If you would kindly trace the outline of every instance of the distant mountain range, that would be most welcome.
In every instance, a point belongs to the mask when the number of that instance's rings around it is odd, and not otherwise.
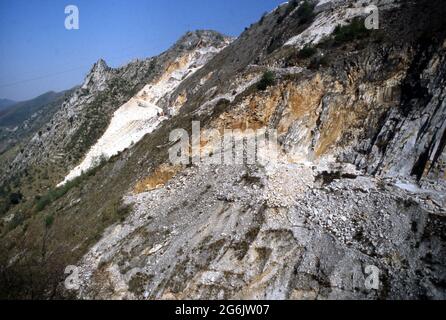
[[[62,104],[67,96],[73,90],[69,90],[61,92],[47,92],[33,99],[21,102],[16,102],[5,99],[1,99],[0,116],[0,153],[4,152],[21,140],[27,138],[38,130],[43,125],[49,121]],[[8,102],[12,103],[8,107]]]
[[[0,99],[0,113],[4,110],[13,105],[17,102],[12,100],[6,99]]]
[[[4,99],[0,100],[0,127],[11,127],[18,126],[30,117],[36,112],[46,105],[54,101],[60,97],[64,95],[64,92],[56,92],[50,91],[39,96],[33,99],[21,102],[15,102],[11,100]]]

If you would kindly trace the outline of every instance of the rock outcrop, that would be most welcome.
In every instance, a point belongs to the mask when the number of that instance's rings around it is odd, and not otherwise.
[[[397,1],[378,1],[380,30],[367,30],[361,27],[365,15],[363,1],[330,1],[290,2],[267,14],[233,41],[213,33],[193,33],[187,35],[165,54],[118,70],[109,70],[103,62],[96,64],[85,86],[94,92],[82,98],[77,92],[69,102],[82,109],[108,89],[122,91],[122,86],[111,84],[131,72],[135,91],[127,95],[120,93],[119,103],[99,103],[109,108],[103,129],[87,147],[105,140],[122,108],[133,110],[146,107],[156,111],[147,118],[134,120],[145,130],[135,143],[118,148],[107,155],[112,157],[82,182],[45,209],[46,213],[54,212],[54,226],[45,229],[37,218],[30,219],[28,230],[17,228],[3,236],[5,247],[23,238],[22,244],[6,250],[6,275],[12,266],[28,267],[40,246],[29,244],[44,242],[45,250],[41,264],[51,261],[59,276],[67,265],[76,265],[78,290],[66,290],[61,280],[44,285],[43,296],[73,296],[83,299],[262,299],[444,299],[446,275],[445,221],[446,193],[445,171],[446,117],[445,88],[446,48],[445,7],[441,0]],[[170,139],[173,130],[195,131],[192,121],[199,121],[201,128],[219,134],[231,129],[233,142],[242,141],[256,130],[277,135],[277,154],[261,147],[256,148],[256,162],[233,165],[209,163],[222,148],[228,148],[221,140],[202,137],[196,141],[206,152],[206,161],[181,166],[169,162],[169,151],[175,142]],[[54,137],[70,133],[65,141],[73,141],[74,135],[64,129]],[[76,162],[89,153],[84,147]]]
[[[172,75],[179,68],[185,68],[184,72],[193,72],[232,40],[213,31],[199,31],[186,34],[171,48],[159,56],[142,60],[137,60],[117,69],[109,68],[104,60],[100,59],[94,65],[82,85],[69,97],[51,120],[51,125],[46,128],[40,134],[36,134],[23,148],[24,152],[17,155],[3,179],[7,179],[25,170],[37,167],[50,167],[52,181],[61,182],[68,173],[67,169],[72,169],[82,161],[89,150],[97,143],[101,143],[100,139],[110,125],[114,112],[120,113],[120,106],[132,104],[135,99],[142,96],[148,87],[160,81],[170,82],[170,76],[180,77],[180,74]],[[103,154],[109,157],[130,146],[132,141],[136,143],[142,136],[151,130],[143,130],[137,137],[131,137],[133,133],[127,132],[129,141],[119,144],[116,151],[101,150],[97,153],[93,148],[91,157],[87,164],[79,166],[76,171],[88,170],[95,158]],[[171,86],[163,92],[155,92],[159,95],[155,101],[163,98],[175,87]],[[138,110],[130,110],[130,114],[138,114]]]
[[[344,299],[444,299],[445,246],[442,240],[445,228],[444,138],[446,121],[444,96],[445,40],[443,32],[423,44],[416,32],[406,26],[402,38],[375,39],[362,46],[357,42],[327,50],[326,38],[335,28],[312,29],[312,25],[320,26],[327,17],[343,16],[347,20],[353,18],[344,14],[352,6],[348,0],[317,6],[317,14],[311,26],[269,53],[264,51],[266,39],[259,40],[260,34],[268,34],[268,26],[283,12],[290,14],[281,20],[293,19],[293,10],[284,6],[264,17],[262,22],[247,31],[208,65],[187,84],[186,93],[195,115],[209,117],[207,128],[222,129],[278,129],[280,143],[286,154],[278,164],[234,166],[211,166],[203,164],[183,171],[154,190],[126,196],[125,201],[135,208],[125,222],[112,226],[81,261],[81,288],[78,292],[80,298],[133,299]],[[318,50],[332,59],[328,67],[311,70],[301,63],[290,66],[289,50],[296,50],[316,41],[322,43]],[[250,64],[243,64],[243,52],[233,56],[243,70],[234,74],[225,62],[238,47],[252,43],[254,38],[259,46]],[[412,3],[413,7],[406,10],[390,0],[379,6],[385,18],[397,13],[411,19],[423,3]],[[264,70],[273,70],[278,78],[277,84],[262,92],[251,90]],[[371,267],[379,270],[379,285],[373,290],[366,285]],[[417,25],[430,30],[439,30],[436,18],[429,16]],[[401,21],[383,22],[386,29],[396,28]],[[277,41],[281,34],[266,37]],[[440,4],[431,4],[425,10],[433,9]],[[219,79],[223,86],[212,86]],[[225,77],[234,79],[225,85]]]

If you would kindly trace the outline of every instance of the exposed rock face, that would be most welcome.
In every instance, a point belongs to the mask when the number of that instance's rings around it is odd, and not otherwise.
[[[82,86],[73,93],[65,102],[62,107],[55,115],[51,126],[40,135],[35,135],[24,149],[24,153],[17,156],[11,169],[11,174],[33,166],[44,166],[48,162],[53,163],[58,174],[57,169],[61,170],[80,158],[94,140],[102,131],[110,118],[110,114],[116,107],[115,103],[123,99],[128,95],[149,72],[152,60],[138,61],[117,70],[110,69],[103,60],[99,60],[93,67]],[[135,82],[129,82],[133,78]]]
[[[276,128],[286,157],[280,164],[261,166],[202,166],[185,170],[159,189],[126,197],[126,202],[134,204],[134,210],[124,223],[110,227],[101,239],[81,261],[81,286],[79,298],[156,299],[216,299],[231,298],[254,299],[358,299],[445,298],[444,282],[445,268],[445,204],[444,162],[445,104],[444,97],[445,39],[443,34],[429,45],[396,42],[380,45],[369,43],[367,49],[349,52],[345,58],[334,60],[328,70],[313,71],[295,66],[283,65],[280,59],[257,59],[258,66],[251,66],[236,74],[234,80],[222,88],[211,86],[215,74],[225,78],[224,71],[217,69],[204,76],[209,86],[201,89],[207,99],[199,98],[194,114],[211,118],[207,127],[218,129],[239,129]],[[250,43],[277,12],[264,17],[264,22],[245,33],[203,70],[218,65],[220,59],[243,43]],[[285,43],[285,48],[273,51],[276,57],[286,53],[287,47],[295,45],[299,47],[325,36],[310,28]],[[326,8],[319,5],[315,22],[320,24],[328,17],[343,16],[351,2],[333,2]],[[275,70],[279,83],[262,93],[250,90],[265,69]],[[380,270],[379,287],[374,290],[367,289],[368,265]],[[413,11],[401,9],[387,0],[380,8],[388,14],[397,12],[411,18]],[[204,80],[192,78],[189,89]],[[386,28],[395,28],[395,22],[386,23]],[[407,30],[405,37],[418,37]],[[185,90],[191,97],[197,90]],[[316,38],[304,36],[316,32]],[[223,105],[223,112],[214,111]],[[344,163],[354,164],[353,169]]]
[[[393,175],[414,175],[418,177],[429,176],[444,178],[445,174],[444,167],[446,123],[445,79],[446,69],[445,61],[446,57],[446,40],[438,47],[436,53],[434,48],[421,48],[401,84],[402,98],[400,111],[390,110],[383,127],[372,147],[368,162],[372,159],[379,162],[372,163],[367,171],[371,172],[378,167],[381,173]],[[384,142],[387,146],[384,150],[378,146]],[[425,108],[419,108],[421,104]]]
[[[149,86],[157,82],[162,81],[162,77],[171,77],[173,72],[187,62],[187,67],[184,71],[194,71],[198,68],[232,40],[212,31],[198,31],[186,34],[171,48],[160,56],[130,63],[123,67],[116,69],[109,68],[105,61],[101,59],[93,66],[82,86],[71,95],[52,119],[52,125],[40,135],[36,134],[24,148],[25,152],[17,156],[10,169],[10,176],[32,166],[43,167],[50,163],[56,180],[60,182],[67,173],[67,169],[76,165],[82,160],[87,152],[105,132],[115,111],[120,112],[118,108],[125,103],[132,104],[130,100],[141,96],[143,91],[139,92],[145,85]],[[98,155],[94,152],[87,164],[79,167],[77,171],[86,170],[90,167],[94,157],[103,154],[109,157],[130,146],[132,139],[132,132],[126,132],[129,139],[128,143],[118,144],[118,149],[107,153],[107,150],[100,150]],[[145,131],[133,138],[133,142],[137,142],[150,129]],[[156,92],[160,95],[153,104],[169,93],[166,88],[165,92]],[[138,110],[130,110],[130,113],[137,114]]]
[[[45,247],[50,257],[62,265],[75,264],[79,267],[79,290],[70,292],[80,298],[135,299],[220,299],[227,298],[258,299],[358,299],[445,298],[446,265],[445,230],[446,185],[445,181],[446,107],[445,101],[446,31],[443,20],[446,8],[441,1],[410,1],[403,3],[388,0],[378,2],[381,29],[343,38],[333,33],[337,17],[345,17],[338,23],[349,26],[349,18],[365,16],[354,1],[319,1],[312,14],[305,13],[296,1],[285,4],[268,14],[228,45],[230,39],[204,34],[188,34],[167,53],[157,58],[165,63],[134,92],[113,107],[117,118],[120,108],[148,106],[163,118],[138,142],[115,155],[82,185],[48,207],[47,212],[58,211]],[[202,128],[216,131],[258,129],[277,130],[279,149],[277,162],[260,161],[249,165],[210,165],[205,163],[183,167],[170,166],[168,156],[171,130],[183,128],[190,133],[193,120],[199,121]],[[86,86],[106,91],[110,70],[102,63],[97,63]],[[117,197],[132,208],[128,215],[109,215]],[[9,266],[28,253],[25,245],[7,252]],[[4,237],[6,244],[23,237],[30,242],[31,232],[22,234],[15,230]],[[210,150],[218,150],[219,141],[200,139],[199,144]],[[268,70],[276,78],[263,88],[257,85]],[[317,44],[311,57],[306,56],[299,50],[309,43]],[[266,161],[273,155],[259,147],[257,156]],[[152,125],[149,118],[137,119],[145,130]],[[70,258],[57,256],[58,250],[70,251]],[[354,8],[360,14],[348,15],[347,10]],[[59,294],[68,295],[60,282]],[[94,229],[94,225],[106,225],[108,229]],[[370,278],[378,269],[380,278]],[[235,139],[242,139],[242,133],[236,132]],[[142,70],[147,62],[140,62]]]
[[[134,211],[125,223],[111,227],[100,242],[87,254],[80,265],[82,283],[81,298],[128,299],[233,299],[319,299],[362,298],[366,299],[437,298],[445,298],[439,275],[444,268],[444,244],[441,239],[445,230],[438,213],[441,208],[434,205],[426,207],[420,203],[430,196],[442,198],[438,192],[431,191],[420,197],[398,188],[390,181],[382,181],[366,176],[323,182],[324,173],[304,165],[283,164],[262,169],[255,167],[203,167],[186,170],[161,189],[126,198],[128,202],[135,203]],[[381,273],[379,290],[365,290],[366,275],[364,268],[369,265],[377,266]],[[338,167],[331,173],[342,173]]]
[[[66,182],[80,175],[95,166],[101,157],[108,159],[136,143],[147,134],[155,130],[161,122],[168,119],[164,114],[163,103],[182,82],[198,70],[230,42],[229,38],[221,37],[219,42],[216,34],[209,32],[188,34],[179,42],[188,48],[187,50],[179,51],[176,57],[166,64],[166,68],[161,76],[155,78],[147,84],[134,96],[127,102],[116,110],[106,131],[91,148],[80,165],[73,169],[64,180]],[[100,75],[107,71],[104,61],[100,61],[95,69],[88,77],[84,86],[88,86],[89,82],[98,83],[101,87],[105,81]],[[175,113],[184,104],[185,100],[176,102],[175,108],[165,107],[167,113]]]

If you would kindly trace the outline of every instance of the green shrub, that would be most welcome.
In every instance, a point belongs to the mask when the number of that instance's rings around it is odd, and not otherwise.
[[[304,1],[299,7],[297,10],[297,16],[298,16],[300,20],[299,22],[301,25],[304,24],[308,23],[313,20],[314,16],[314,4],[311,3],[307,1]]]
[[[317,70],[322,66],[327,66],[330,64],[330,60],[325,56],[319,56],[321,57],[316,57],[312,59],[310,63],[308,68],[313,70]]]
[[[263,91],[267,89],[270,86],[274,85],[276,81],[275,73],[271,71],[266,71],[263,75],[261,79],[257,84],[257,89]]]
[[[53,225],[54,221],[54,217],[53,215],[50,215],[46,216],[44,221],[45,225],[46,228],[48,229]]]
[[[36,211],[39,212],[43,210],[48,205],[52,202],[52,201],[49,195],[47,194],[48,195],[41,196],[39,200],[37,200],[36,207]]]
[[[19,192],[15,193],[11,193],[10,196],[10,203],[14,205],[16,205],[20,203],[23,198],[23,195]]]
[[[9,211],[10,207],[10,201],[5,201],[7,200],[0,199],[0,216],[4,215],[5,214]]]
[[[336,44],[339,44],[356,40],[362,39],[370,35],[370,31],[365,27],[364,20],[360,18],[356,18],[348,25],[342,26],[338,25],[335,29],[333,34],[334,38]]]
[[[86,172],[82,172],[82,174],[74,179],[67,182],[61,186],[50,190],[44,195],[36,198],[36,205],[35,207],[37,212],[44,210],[48,205],[64,196],[66,194],[72,189],[82,184],[87,178],[95,175],[107,162],[105,155],[101,155],[94,163],[94,167]]]
[[[116,214],[119,218],[121,222],[124,222],[127,216],[132,212],[133,208],[133,206],[129,204],[125,204],[121,201],[119,201],[116,208]]]
[[[19,226],[26,220],[24,214],[19,212],[14,215],[12,219],[9,223],[8,229],[10,230],[10,231],[15,229]]]
[[[279,24],[281,24],[284,20],[298,5],[298,1],[297,0],[294,0],[290,1],[285,10],[284,14],[278,17],[277,22]],[[277,12],[279,12],[278,10]]]
[[[103,222],[120,220],[118,221],[124,222],[126,218],[132,211],[133,206],[129,204],[125,204],[122,200],[116,200],[118,201],[113,201],[104,206],[104,207],[100,214]]]
[[[304,59],[312,57],[317,52],[316,48],[315,48],[311,46],[307,45],[299,51],[299,57],[304,58]]]

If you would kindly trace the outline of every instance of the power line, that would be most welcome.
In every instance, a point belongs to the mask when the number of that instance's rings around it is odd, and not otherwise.
[[[20,84],[34,81],[52,77],[63,74],[79,70],[85,68],[85,66],[81,66],[83,67],[78,67],[71,69],[67,70],[40,76],[34,78],[26,79],[14,82],[8,84],[4,84],[0,85],[0,88],[3,88],[13,86]]]
[[[87,68],[91,66],[91,64],[87,64],[89,65],[84,65],[65,70],[53,73],[43,75],[27,79],[20,80],[15,82],[3,84],[0,84],[0,88],[4,88],[30,82],[44,79],[53,77],[83,69]],[[129,56],[131,52],[136,52],[136,50],[130,52],[123,55],[112,57],[108,59],[110,61],[123,58]],[[123,50],[136,47],[136,45],[132,46],[131,46],[124,49]],[[149,49],[153,49],[152,45]]]

